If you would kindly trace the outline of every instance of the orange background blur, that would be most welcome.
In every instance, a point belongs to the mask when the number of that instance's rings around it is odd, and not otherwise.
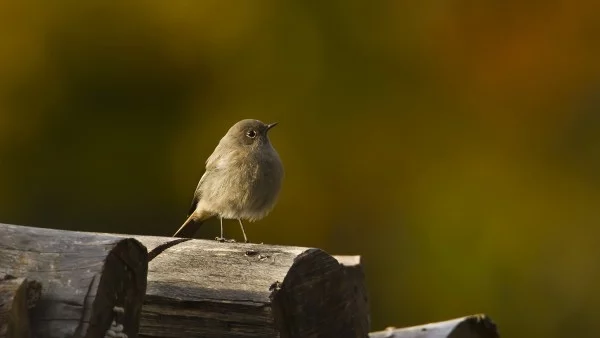
[[[106,3],[98,1],[74,2],[0,2],[0,222],[54,228],[170,236],[183,221],[206,158],[232,123],[248,117],[281,124],[269,134],[287,169],[279,204],[268,218],[245,227],[252,241],[323,248],[333,254],[363,254],[371,298],[373,330],[426,323],[481,312],[491,315],[504,337],[597,337],[600,297],[600,1],[347,1],[305,2],[204,0],[200,1]],[[212,238],[219,230],[215,220],[202,228],[201,237]],[[226,235],[242,238],[236,221],[225,222]]]

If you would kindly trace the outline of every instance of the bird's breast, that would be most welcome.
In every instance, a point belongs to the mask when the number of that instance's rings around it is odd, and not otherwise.
[[[240,218],[250,220],[260,219],[267,215],[275,205],[281,186],[283,175],[283,167],[277,153],[271,148],[264,152],[258,152],[232,155],[227,164],[214,173],[215,177],[213,182],[218,183],[212,186],[211,198],[207,201],[216,212],[225,218]]]

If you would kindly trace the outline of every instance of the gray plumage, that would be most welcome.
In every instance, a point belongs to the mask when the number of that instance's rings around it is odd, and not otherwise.
[[[223,236],[222,219],[238,219],[246,242],[247,238],[241,220],[255,221],[265,217],[274,207],[280,190],[284,173],[283,166],[278,154],[271,144],[267,134],[276,123],[267,125],[260,121],[251,119],[245,119],[233,125],[219,143],[206,162],[206,169],[197,186],[187,220],[174,235],[174,237],[192,237],[206,219],[216,216],[221,219],[221,240]]]

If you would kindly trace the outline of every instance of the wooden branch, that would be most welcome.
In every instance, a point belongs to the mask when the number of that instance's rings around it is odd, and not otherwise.
[[[366,337],[368,333],[368,309],[362,271],[357,258],[345,265],[321,250],[295,247],[288,247],[257,244],[223,243],[207,240],[191,240],[177,243],[156,256],[149,265],[148,287],[141,318],[140,337]],[[158,247],[165,248],[174,239],[170,238],[136,236],[150,251]]]
[[[129,338],[137,337],[140,313],[146,288],[147,264],[147,250],[135,239],[119,238],[111,235],[65,231],[0,224],[0,273],[22,276],[40,282],[42,286],[42,295],[36,307],[32,310],[30,327],[33,335],[37,337],[104,337],[113,320],[118,309],[122,309],[120,319],[123,325],[123,331]]]
[[[28,309],[34,306],[40,295],[41,285],[34,281],[29,281],[25,278],[19,278],[5,274],[0,274],[0,337],[30,337]]]
[[[370,333],[368,338],[499,338],[499,334],[495,324],[485,315],[474,315],[457,319],[417,326],[399,329],[392,328],[382,331]]]

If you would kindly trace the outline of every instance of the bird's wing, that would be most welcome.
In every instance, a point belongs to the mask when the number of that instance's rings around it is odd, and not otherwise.
[[[196,189],[195,190],[191,205],[189,210],[188,215],[189,216],[194,212],[201,197],[201,190],[200,188],[204,179],[206,176],[206,172],[205,172],[199,181]]]
[[[194,195],[188,216],[192,214],[195,211],[196,207],[202,196],[201,187],[204,181],[211,171],[217,171],[226,165],[226,159],[228,155],[226,152],[220,151],[221,147],[221,142],[216,148],[206,161],[205,172],[199,181],[196,189]]]
[[[223,166],[222,162],[227,154],[222,149],[221,141],[217,146],[213,152],[207,159],[205,163],[206,172],[207,171],[209,171],[218,167]]]

